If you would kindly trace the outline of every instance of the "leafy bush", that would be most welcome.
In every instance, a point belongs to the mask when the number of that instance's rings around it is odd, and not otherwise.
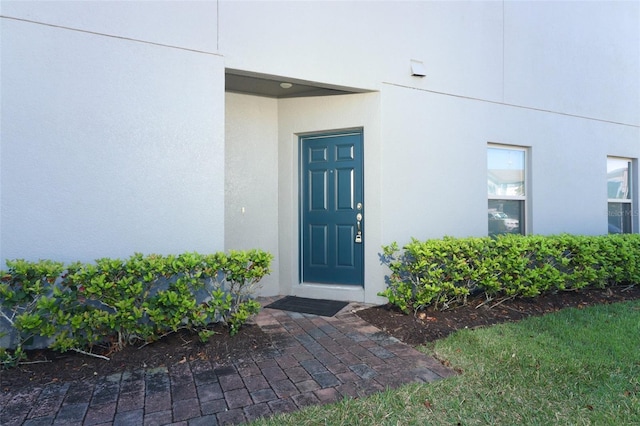
[[[64,269],[63,263],[46,260],[34,263],[22,260],[6,261],[8,271],[0,271],[0,319],[4,321],[9,328],[19,328],[24,322],[25,326],[21,340],[13,352],[8,351],[4,348],[0,348],[0,366],[14,366],[26,357],[21,341],[30,341],[38,334],[29,331],[37,328],[46,326],[42,318],[38,318],[35,314],[38,309],[38,303],[50,290]]]
[[[387,289],[379,293],[404,312],[416,311],[430,305],[442,309],[455,305],[465,304],[469,295],[484,295],[487,300],[521,297],[534,297],[549,291],[575,290],[588,286],[603,288],[608,285],[625,283],[634,284],[640,282],[640,235],[628,234],[601,236],[579,236],[569,235],[547,236],[525,236],[508,234],[492,238],[454,238],[448,237],[438,240],[419,241],[414,239],[400,251],[396,242],[383,247],[383,261],[391,270]]]
[[[7,270],[0,273],[0,318],[19,333],[18,342],[12,352],[6,348],[0,350],[0,361],[6,366],[13,365],[24,358],[24,346],[30,344],[33,338],[39,336],[50,339],[49,346],[59,351],[74,350],[82,352],[90,351],[94,344],[108,342],[115,351],[135,341],[153,341],[168,333],[184,328],[197,332],[203,340],[213,333],[206,327],[213,322],[222,322],[229,326],[229,332],[235,335],[248,318],[259,311],[260,304],[251,298],[259,281],[270,272],[271,254],[257,250],[205,255],[194,253],[167,256],[135,254],[126,260],[105,258],[96,260],[93,264],[74,263],[65,268],[62,263],[49,261],[30,262],[23,260],[7,261]]]

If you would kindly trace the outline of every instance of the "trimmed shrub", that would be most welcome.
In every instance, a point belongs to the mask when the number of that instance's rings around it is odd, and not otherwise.
[[[221,322],[227,325],[232,336],[253,315],[259,311],[260,305],[252,297],[258,282],[270,272],[271,254],[258,250],[203,255],[196,253],[165,256],[135,254],[126,260],[105,258],[96,260],[93,264],[74,263],[65,267],[62,263],[44,260],[35,263],[22,260],[7,261],[7,270],[0,272],[0,320],[16,337],[0,351],[0,360],[5,366],[14,364],[24,357],[24,347],[33,345],[34,338],[47,338],[49,347],[60,351],[75,350],[82,352],[90,351],[96,343],[109,343],[114,351],[136,341],[151,342],[168,333],[184,328],[197,332],[203,340],[213,333],[207,328],[211,323]]]
[[[624,234],[601,236],[579,236],[569,235],[547,236],[527,236],[507,234],[492,238],[488,237],[456,238],[447,237],[437,240],[418,241],[414,239],[400,250],[395,242],[383,248],[383,261],[392,270],[387,279],[388,288],[379,294],[406,313],[432,305],[439,310],[466,303],[469,295],[483,295],[488,300],[521,297],[534,297],[547,292],[579,289],[587,286],[601,288],[615,284],[637,284],[640,280],[640,234]]]

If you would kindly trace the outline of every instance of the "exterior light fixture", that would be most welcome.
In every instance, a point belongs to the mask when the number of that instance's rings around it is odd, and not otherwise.
[[[284,89],[288,89],[292,87],[293,85],[291,83],[283,82],[281,84],[280,82],[280,87]]]
[[[412,59],[410,62],[411,64],[411,68],[412,76],[422,77],[426,76],[426,69],[422,61],[420,61]]]

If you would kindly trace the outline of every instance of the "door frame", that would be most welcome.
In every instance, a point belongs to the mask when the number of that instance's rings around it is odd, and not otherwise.
[[[297,169],[298,193],[297,201],[298,219],[297,240],[298,238],[298,282],[301,284],[309,284],[329,287],[334,286],[349,288],[358,288],[363,289],[365,286],[365,248],[366,238],[363,238],[362,247],[362,259],[360,267],[361,284],[326,283],[306,282],[303,280],[304,274],[303,268],[304,264],[304,216],[303,207],[304,197],[303,192],[305,189],[303,183],[303,159],[304,151],[302,148],[303,138],[315,137],[319,138],[326,137],[359,134],[361,141],[360,163],[361,167],[362,202],[365,206],[363,212],[366,211],[365,192],[365,165],[364,129],[361,127],[344,129],[312,132],[308,132],[296,134],[297,138],[298,165]],[[362,229],[364,233],[364,221],[363,219]]]

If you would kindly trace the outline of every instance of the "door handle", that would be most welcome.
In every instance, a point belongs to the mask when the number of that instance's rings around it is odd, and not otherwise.
[[[361,213],[357,213],[356,217],[357,225],[357,232],[355,238],[355,243],[362,243],[362,237],[361,222],[363,217]]]

